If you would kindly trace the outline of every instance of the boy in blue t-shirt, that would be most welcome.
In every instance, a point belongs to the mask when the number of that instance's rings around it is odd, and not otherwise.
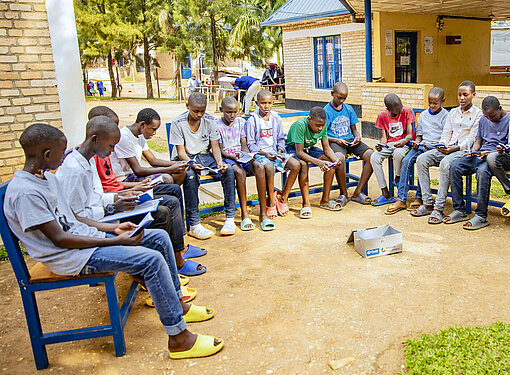
[[[338,82],[334,86],[331,94],[334,99],[324,107],[327,115],[327,133],[329,142],[331,147],[337,156],[342,162],[346,159],[348,154],[352,154],[365,161],[359,182],[352,196],[352,200],[362,204],[371,204],[371,199],[362,192],[364,189],[373,171],[370,159],[373,152],[371,148],[361,141],[361,136],[356,127],[356,125],[359,121],[352,107],[345,102],[348,95],[348,89],[346,84],[342,82]],[[343,206],[348,202],[345,168],[337,168],[336,175],[340,190],[340,195],[337,201]]]

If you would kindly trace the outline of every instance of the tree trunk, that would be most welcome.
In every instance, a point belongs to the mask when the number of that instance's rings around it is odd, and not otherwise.
[[[150,99],[154,98],[151,75],[151,67],[149,49],[149,45],[148,38],[144,36],[143,38],[144,56],[145,74],[146,86],[147,98],[151,98]]]
[[[82,64],[82,68],[83,84],[85,95],[87,98],[88,88],[88,80],[86,72],[86,64]]]
[[[111,85],[112,89],[111,95],[112,99],[117,97],[117,86],[114,73],[112,59],[113,61],[113,57],[111,52],[110,50],[107,57],[108,61],[107,62]]]
[[[212,43],[213,51],[213,58],[214,80],[214,84],[218,86],[218,65],[219,63],[217,47],[216,28],[216,24],[214,12],[211,10],[209,14],[210,16],[211,24],[210,22],[211,28]]]

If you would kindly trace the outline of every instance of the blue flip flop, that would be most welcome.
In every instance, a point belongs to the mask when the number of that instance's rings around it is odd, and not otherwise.
[[[188,243],[186,252],[181,255],[183,259],[186,259],[199,257],[203,256],[207,254],[207,250],[190,244],[189,245]]]
[[[391,203],[395,203],[396,201],[397,200],[393,197],[390,199],[385,198],[384,195],[382,195],[380,196],[371,202],[371,205],[374,206],[380,206]]]
[[[184,266],[180,269],[178,271],[179,274],[187,276],[197,276],[202,274],[206,272],[206,270],[207,270],[205,266],[202,267],[205,267],[201,270],[197,270],[197,267],[202,264],[192,261],[188,259],[188,260],[185,261]]]

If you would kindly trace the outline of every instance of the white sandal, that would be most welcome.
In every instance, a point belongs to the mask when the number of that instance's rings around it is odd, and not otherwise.
[[[308,219],[312,218],[312,211],[311,207],[307,206],[305,206],[300,210],[299,217],[302,219]]]
[[[221,235],[232,235],[235,233],[236,227],[235,222],[230,220],[226,220],[220,232]]]

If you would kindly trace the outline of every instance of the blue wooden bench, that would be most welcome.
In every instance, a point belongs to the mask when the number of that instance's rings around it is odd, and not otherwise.
[[[19,286],[36,366],[38,370],[48,367],[48,360],[46,345],[57,343],[109,336],[113,337],[116,356],[123,356],[126,350],[124,335],[124,328],[140,287],[136,281],[132,283],[123,303],[119,306],[116,284],[116,273],[100,273],[88,275],[72,276],[62,276],[53,274],[49,269],[39,262],[29,270],[27,266],[19,245],[19,241],[9,228],[3,210],[5,194],[9,181],[0,185],[0,233],[13,270]],[[84,285],[93,286],[104,282],[110,318],[110,324],[48,333],[43,333],[35,293],[41,291]]]
[[[349,163],[357,161],[362,161],[364,166],[365,162],[361,159],[359,159],[352,157],[345,159],[346,181],[347,188],[356,186],[359,180],[359,176],[353,175],[349,170]],[[224,211],[224,205],[219,204],[214,206],[200,209],[199,214],[207,214]],[[302,111],[304,112],[281,113],[279,116],[283,118],[309,116],[309,111]],[[169,153],[171,156],[174,145],[170,143],[170,134],[171,124],[169,121],[166,125],[167,141],[168,141]],[[200,176],[200,183],[203,184],[218,182],[219,180],[207,175],[205,176]],[[321,187],[314,187],[309,189],[310,194],[321,193],[324,189]],[[276,173],[281,173],[281,181],[282,187],[284,186],[287,178],[287,171]],[[247,206],[253,206],[259,204],[258,199],[247,200]],[[301,196],[300,190],[293,191],[289,194],[289,198]],[[333,185],[331,190],[335,190],[339,189],[338,185]],[[364,193],[368,195],[368,187],[365,187]],[[186,217],[186,224],[189,231],[189,222]],[[236,203],[236,208],[239,208],[239,203]],[[245,115],[244,119],[248,119],[249,117]],[[316,165],[310,165],[310,167],[317,167]],[[252,176],[250,173],[248,176]]]

